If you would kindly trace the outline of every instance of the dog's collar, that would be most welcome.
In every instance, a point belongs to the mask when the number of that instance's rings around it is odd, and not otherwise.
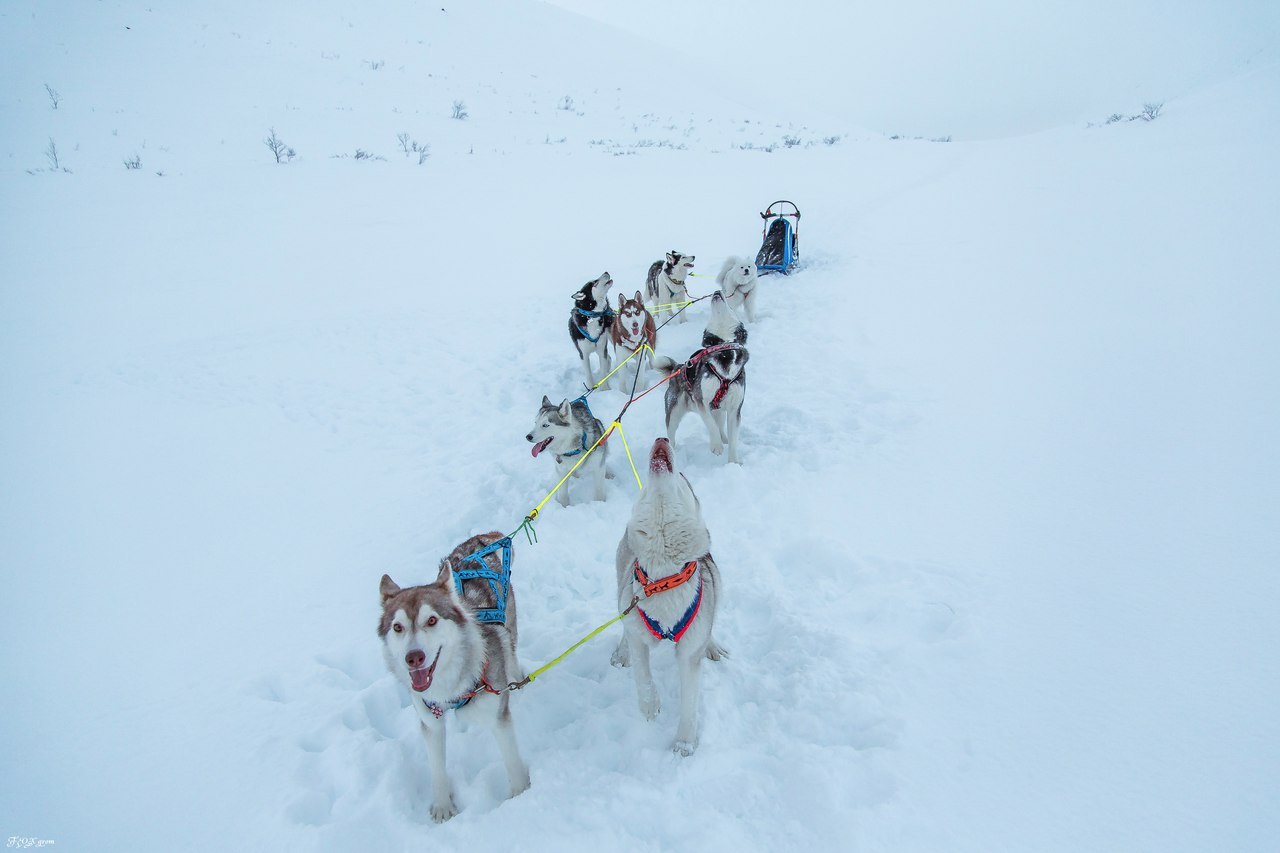
[[[700,562],[696,559],[689,561],[679,572],[652,582],[640,565],[637,558],[634,562],[633,568],[636,581],[642,586],[645,598],[679,587],[691,579],[698,568]]]
[[[494,688],[487,680],[487,670],[490,662],[486,659],[484,663],[478,680],[471,690],[455,698],[442,703],[436,703],[429,700],[424,697],[420,697],[424,705],[436,719],[442,718],[446,710],[456,710],[468,704],[475,696],[485,692],[500,696],[500,691]]]
[[[573,457],[578,455],[587,450],[587,434],[584,429],[581,439],[581,446],[579,449],[569,452],[557,454],[557,458]]]
[[[591,318],[600,317],[610,317],[614,315],[614,313],[611,308],[606,307],[605,311],[591,311],[575,306],[573,310],[580,315]]]

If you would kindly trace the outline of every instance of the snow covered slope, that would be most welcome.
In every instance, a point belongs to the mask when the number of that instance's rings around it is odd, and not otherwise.
[[[7,95],[0,104],[0,547],[7,617],[0,622],[0,663],[10,697],[0,734],[0,831],[73,850],[378,849],[492,849],[1265,850],[1276,834],[1280,636],[1270,612],[1278,592],[1277,363],[1280,73],[1272,66],[1167,103],[1159,118],[990,142],[941,144],[855,137],[720,95],[711,81],[677,78],[663,49],[537,3],[312,8],[304,27],[295,12],[99,4],[72,12],[10,5],[0,28]],[[513,528],[553,481],[523,439],[542,396],[575,395],[580,375],[564,329],[572,291],[605,268],[629,292],[664,249],[696,252],[700,272],[757,247],[760,206],[781,196],[801,204],[804,271],[763,281],[763,315],[753,328],[741,467],[724,465],[691,418],[676,437],[676,451],[703,503],[727,589],[720,618],[732,658],[705,670],[699,752],[682,761],[668,751],[674,720],[642,721],[630,675],[607,665],[615,632],[590,644],[515,698],[513,712],[534,785],[513,801],[488,734],[452,731],[449,758],[462,812],[444,826],[429,821],[427,760],[406,695],[384,672],[375,635],[377,577],[424,582],[440,556],[471,532]],[[516,544],[522,660],[538,666],[612,613],[612,555],[636,489],[617,454],[607,501],[546,510],[536,545]],[[627,413],[626,434],[640,453],[663,428],[656,394]],[[664,329],[660,352],[687,355],[702,325]],[[278,167],[261,141],[272,125],[299,154]],[[675,669],[660,655],[655,670],[666,708],[673,708]],[[399,131],[432,148],[424,164],[394,148]],[[624,400],[615,390],[592,396],[597,415],[612,416]],[[51,171],[41,153],[52,136],[71,172]],[[449,119],[452,100],[465,100],[470,118]]]

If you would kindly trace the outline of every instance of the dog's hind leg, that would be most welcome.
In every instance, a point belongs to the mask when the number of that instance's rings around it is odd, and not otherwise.
[[[694,752],[696,741],[701,655],[691,655],[686,659],[679,660],[681,690],[680,701],[680,716],[673,751],[682,756],[689,756]]]
[[[593,474],[593,478],[595,489],[595,495],[594,500],[599,501],[605,501],[605,477],[607,472],[603,458],[597,464]]]
[[[508,773],[512,798],[529,789],[530,781],[528,768],[520,756],[514,729],[508,708],[504,707],[500,711],[493,730]],[[508,698],[504,696],[500,700],[505,704]]]
[[[738,451],[738,438],[740,429],[741,413],[741,404],[735,410],[726,414],[727,426],[728,462],[738,464],[740,464],[740,459]]]
[[[433,801],[430,810],[431,818],[437,822],[442,822],[456,815],[458,810],[454,804],[450,782],[446,772],[445,749],[445,722],[441,719],[430,725],[422,721],[422,732],[426,743],[432,780]]]

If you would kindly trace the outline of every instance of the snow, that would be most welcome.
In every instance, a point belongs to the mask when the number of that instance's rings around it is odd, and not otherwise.
[[[1225,23],[1212,50],[1240,64],[1167,100],[1158,119],[1101,125],[1111,110],[1137,111],[1144,96],[1121,90],[1085,124],[1065,102],[1052,129],[1024,136],[944,143],[899,139],[762,97],[751,102],[663,44],[540,3],[496,2],[445,7],[312,5],[307,13],[248,5],[10,5],[0,12],[0,199],[0,545],[5,603],[0,660],[10,697],[0,734],[0,832],[73,850],[456,849],[1264,850],[1274,847],[1278,774],[1280,544],[1277,362],[1280,72]],[[426,755],[406,693],[384,670],[375,633],[378,577],[424,583],[441,555],[472,532],[513,529],[555,480],[524,440],[542,396],[575,396],[581,375],[564,329],[572,291],[607,268],[629,294],[663,250],[694,252],[702,274],[758,247],[760,208],[779,197],[801,206],[802,271],[762,280],[739,467],[710,455],[702,424],[686,418],[675,451],[701,500],[726,586],[716,632],[733,657],[704,667],[700,746],[690,759],[671,754],[677,684],[670,654],[654,656],[665,713],[645,724],[629,673],[609,667],[616,627],[514,697],[512,709],[533,787],[513,800],[489,733],[450,731],[449,762],[461,813],[443,826],[429,820]],[[613,554],[636,490],[616,445],[607,502],[546,507],[534,546],[517,539],[514,568],[525,666],[546,662],[613,613]],[[623,425],[640,455],[664,427],[657,393],[631,407]],[[682,358],[695,347],[707,311],[700,303],[690,324],[663,329],[657,351]],[[278,167],[261,141],[272,126],[299,154]],[[396,148],[399,131],[432,146],[423,165]],[[590,403],[607,420],[626,397],[603,390]],[[42,152],[52,136],[70,172],[50,171]]]

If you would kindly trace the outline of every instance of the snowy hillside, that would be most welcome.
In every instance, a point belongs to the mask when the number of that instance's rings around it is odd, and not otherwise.
[[[1280,828],[1273,801],[1280,786],[1280,633],[1271,612],[1280,592],[1280,387],[1277,383],[1280,68],[1269,64],[1166,101],[1155,121],[1064,120],[1051,132],[980,142],[901,140],[741,93],[664,46],[544,4],[502,0],[454,6],[317,4],[304,13],[249,5],[8,4],[0,21],[0,560],[5,585],[0,664],[10,696],[0,733],[0,829],[6,838],[53,840],[58,850],[839,849],[900,851],[1269,850]],[[630,674],[608,666],[616,627],[513,698],[513,714],[533,786],[514,800],[489,733],[450,731],[449,762],[461,812],[442,826],[431,823],[426,752],[406,692],[385,672],[376,635],[378,577],[426,583],[440,557],[473,532],[512,529],[553,483],[552,466],[524,441],[542,396],[576,396],[581,375],[565,329],[572,291],[607,268],[627,295],[665,249],[695,253],[700,273],[759,246],[759,209],[778,197],[801,205],[802,271],[763,280],[762,315],[752,327],[741,467],[713,456],[694,417],[674,436],[677,457],[701,499],[726,587],[716,630],[733,657],[704,668],[699,751],[684,760],[670,753],[674,714],[642,720]],[[516,542],[521,661],[537,667],[614,613],[613,556],[636,490],[616,445],[606,502],[547,506],[534,544]],[[626,436],[641,455],[664,428],[656,393],[627,412]],[[692,323],[664,328],[657,350],[681,358],[695,348],[707,310],[696,305]],[[660,654],[654,666],[665,709],[675,709],[676,669]],[[278,166],[263,141],[272,127],[297,154]],[[612,417],[626,398],[608,390],[591,397],[597,416]],[[1145,96],[1120,93],[1109,110],[1137,113]],[[397,133],[430,148],[425,159],[398,149]]]

